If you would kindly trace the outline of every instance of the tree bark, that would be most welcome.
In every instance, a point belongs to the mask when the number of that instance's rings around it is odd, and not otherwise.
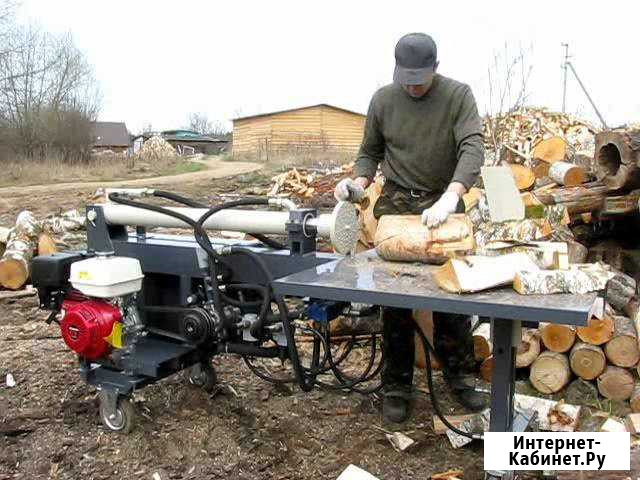
[[[557,183],[569,187],[579,186],[587,180],[587,175],[584,169],[580,166],[565,162],[560,161],[552,164],[549,170],[549,177]]]
[[[606,366],[606,360],[605,355],[600,347],[582,342],[578,342],[573,347],[569,355],[569,359],[571,370],[579,377],[586,380],[593,380],[603,373]]]
[[[16,290],[22,287],[26,282],[30,274],[30,263],[37,246],[38,237],[41,231],[41,226],[35,219],[32,213],[28,211],[24,211],[19,214],[14,228],[7,243],[5,252],[0,260],[0,283],[6,288]]]
[[[640,186],[640,172],[637,165],[640,160],[640,130],[626,130],[618,129],[599,132],[595,138],[595,157],[597,161],[597,173],[598,179],[603,181],[611,191],[623,188],[629,189]]]
[[[613,274],[603,269],[585,269],[573,268],[569,270],[554,270],[522,271],[517,273],[514,280],[514,289],[521,294],[541,294],[564,293],[582,294],[595,291],[603,290],[607,282]]]
[[[560,391],[569,381],[571,373],[567,356],[561,353],[549,351],[545,351],[538,356],[531,366],[529,378],[535,389],[544,394],[550,394]]]
[[[633,392],[635,384],[633,375],[627,369],[609,365],[601,375],[597,378],[597,384],[600,394],[609,399],[614,400],[626,400],[630,398]]]

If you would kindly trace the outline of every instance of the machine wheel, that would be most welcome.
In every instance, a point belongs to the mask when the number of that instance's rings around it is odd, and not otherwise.
[[[217,375],[212,365],[208,362],[204,363],[200,363],[193,366],[188,370],[188,379],[189,383],[200,388],[209,393],[211,393],[217,384]]]
[[[100,414],[101,420],[104,425],[109,431],[114,432],[128,434],[132,429],[135,422],[135,409],[131,401],[125,397],[118,400],[118,402],[114,414],[108,414],[108,409],[101,402],[100,409]]]

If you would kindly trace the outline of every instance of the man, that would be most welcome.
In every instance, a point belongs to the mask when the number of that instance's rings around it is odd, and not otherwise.
[[[434,227],[445,221],[449,214],[465,211],[462,196],[475,182],[484,159],[482,128],[474,98],[469,86],[435,73],[438,66],[436,45],[431,37],[423,33],[412,33],[401,37],[395,48],[396,65],[392,84],[379,89],[372,98],[367,115],[364,137],[355,166],[356,179],[344,179],[336,186],[335,197],[339,200],[355,201],[361,198],[379,166],[385,179],[385,184],[373,212],[376,218],[386,214],[420,214],[425,225]],[[385,419],[395,422],[405,421],[410,412],[414,357],[414,324],[411,310],[386,307],[382,309],[384,349],[387,360],[381,377],[384,383],[383,412]],[[479,411],[486,403],[486,397],[474,391],[472,373],[475,368],[469,318],[461,315],[434,312],[434,344],[436,352],[444,365],[444,376],[452,390],[466,407]]]

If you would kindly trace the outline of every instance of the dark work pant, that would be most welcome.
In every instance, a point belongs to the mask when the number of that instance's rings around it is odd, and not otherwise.
[[[413,319],[411,310],[399,308],[384,307],[382,311],[383,329],[383,343],[385,358],[385,364],[382,374],[382,379],[388,389],[412,385],[415,347],[414,337],[416,325]],[[443,364],[445,377],[454,377],[471,373],[475,370],[476,366],[470,329],[471,325],[470,316],[438,312],[433,312],[434,326],[434,345],[437,357]]]

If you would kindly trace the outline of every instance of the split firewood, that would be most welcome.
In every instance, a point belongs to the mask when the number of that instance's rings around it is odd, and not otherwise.
[[[623,422],[616,419],[609,417],[600,428],[600,432],[626,432],[628,431],[626,426]]]
[[[440,288],[452,293],[475,292],[513,283],[516,273],[523,270],[538,270],[538,266],[526,253],[513,253],[497,257],[471,256],[460,259],[451,259],[433,272],[434,279]]]
[[[630,398],[634,390],[635,383],[633,375],[627,370],[623,368],[609,365],[601,375],[597,379],[598,392],[606,398],[613,400],[626,400]]]
[[[640,186],[640,172],[638,168],[638,161],[640,161],[640,130],[629,130],[617,129],[600,132],[596,135],[595,156],[597,162],[598,178],[602,180],[610,190],[625,188],[629,189]]]
[[[449,216],[445,222],[436,228],[429,228],[421,223],[420,215],[385,215],[380,218],[374,240],[376,251],[381,258],[391,261],[418,261],[428,263],[442,264],[451,256],[471,252],[474,248],[473,225],[467,216],[463,214],[455,214]]]
[[[468,212],[478,204],[480,199],[484,196],[484,192],[480,189],[476,187],[472,187],[468,192],[463,195],[463,199],[465,206],[465,212]]]
[[[463,470],[458,469],[456,470],[451,470],[444,472],[431,475],[430,480],[460,480],[463,476]]]
[[[492,354],[492,344],[490,328],[490,323],[482,323],[473,331],[474,355],[476,361],[481,362]]]
[[[542,179],[548,177],[550,167],[550,163],[543,161],[537,160],[533,160],[531,169],[536,179]]]
[[[633,412],[640,412],[640,382],[636,382],[632,394],[630,398],[630,407]]]
[[[536,177],[533,171],[529,168],[523,165],[515,164],[510,164],[508,165],[515,180],[517,189],[520,191],[528,190],[533,187]]]
[[[551,164],[565,159],[567,151],[567,144],[565,140],[559,136],[555,136],[550,138],[542,140],[536,144],[533,150],[533,158],[544,161],[545,162]]]
[[[484,360],[481,364],[479,370],[480,377],[487,382],[491,384],[494,366],[495,362],[494,361],[494,357],[491,355]]]
[[[618,273],[608,282],[606,290],[606,300],[612,307],[618,311],[624,311],[624,309],[630,302],[636,293],[636,289],[637,287],[635,279],[623,273]]]
[[[541,350],[539,333],[537,329],[525,329],[522,334],[522,339],[517,348],[516,355],[516,368],[522,368],[529,367],[539,355]]]
[[[382,191],[382,180],[379,176],[365,191],[365,198],[356,206],[360,212],[358,219],[360,230],[359,242],[363,245],[364,249],[368,249],[372,247],[374,243],[375,234],[377,229],[378,221],[373,215],[373,208]]]
[[[588,250],[585,246],[580,243],[576,241],[571,240],[566,242],[568,250],[568,260],[570,264],[574,264],[585,263],[587,259],[588,254]]]
[[[565,162],[559,161],[552,164],[549,169],[549,176],[554,182],[569,187],[579,186],[587,180],[587,174],[583,167]]]
[[[48,216],[42,223],[42,229],[45,231],[50,232],[56,235],[63,235],[72,232],[86,229],[86,217],[84,213],[78,210],[70,210],[59,214]]]
[[[575,342],[576,333],[575,326],[550,323],[540,323],[539,329],[542,342],[547,349],[556,352],[563,353],[569,351]]]
[[[569,270],[554,270],[522,271],[517,273],[514,280],[514,289],[521,294],[541,294],[564,293],[583,294],[604,289],[608,280],[614,275],[611,272],[603,269],[593,268],[588,269],[576,268],[572,268]]]
[[[542,393],[547,394],[558,392],[568,383],[571,376],[571,373],[567,356],[561,353],[549,351],[545,351],[538,356],[531,366],[529,378],[531,383],[535,389]]]
[[[462,414],[460,415],[451,415],[445,416],[446,420],[450,423],[457,428],[464,422],[469,420],[478,414]],[[433,425],[434,433],[439,434],[445,434],[449,429],[437,415],[433,415]]]
[[[30,263],[35,251],[37,247],[38,237],[42,230],[41,225],[36,220],[32,213],[28,211],[24,211],[19,214],[15,225],[8,240],[5,251],[0,261],[0,284],[9,289],[16,290],[22,287],[30,276]]]
[[[594,345],[602,345],[609,341],[613,337],[614,327],[613,316],[609,314],[605,313],[602,319],[591,317],[588,322],[588,326],[583,326],[577,327],[576,332],[579,339],[583,342]]]
[[[606,366],[606,360],[605,355],[600,347],[582,342],[578,342],[573,347],[569,355],[569,359],[571,370],[579,377],[586,380],[593,380],[603,373]]]
[[[625,420],[625,424],[629,432],[636,435],[640,434],[640,413],[631,413],[626,416]]]
[[[565,187],[546,192],[534,192],[537,198],[545,205],[564,205],[567,209],[568,213],[572,215],[602,210],[605,198],[608,192],[608,187],[599,182],[594,182],[572,187]]]
[[[632,321],[636,330],[636,333],[638,336],[639,347],[640,345],[640,300],[635,296],[624,308],[624,312]]]
[[[514,397],[514,405],[517,409],[527,411],[535,411],[537,415],[538,428],[543,431],[566,432],[572,432],[576,430],[578,418],[580,417],[581,406],[568,404],[561,401],[555,401],[527,395],[517,394]]]
[[[528,242],[538,240],[543,240],[549,238],[553,232],[553,228],[548,219],[526,219],[524,220],[482,224],[476,229],[475,236],[476,244],[481,247],[493,241],[507,241]]]
[[[37,252],[38,256],[50,255],[58,251],[57,245],[54,239],[46,232],[42,232],[38,238]]]
[[[591,382],[578,377],[568,385],[563,393],[565,401],[571,404],[586,406],[594,408],[600,408],[600,402],[596,386]]]
[[[614,326],[614,333],[612,338],[605,346],[605,353],[609,362],[615,366],[629,368],[635,366],[640,359],[640,350],[638,344],[638,337],[633,322],[629,318],[622,316],[613,316]]]

